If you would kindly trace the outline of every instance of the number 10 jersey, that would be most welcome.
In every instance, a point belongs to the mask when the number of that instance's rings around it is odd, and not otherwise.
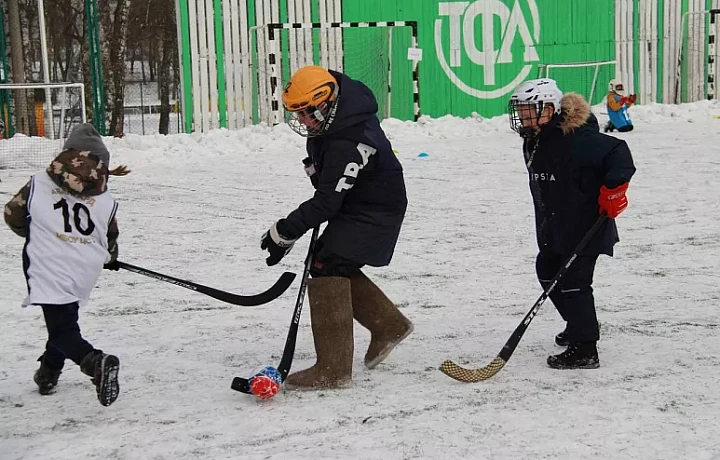
[[[73,195],[53,182],[47,174],[42,173],[32,176],[27,205],[29,217],[28,233],[23,254],[23,265],[29,292],[22,306],[34,304],[65,304],[75,302],[86,303],[104,265],[110,258],[107,235],[109,226],[116,213],[117,205],[109,191],[93,196],[83,196]]]

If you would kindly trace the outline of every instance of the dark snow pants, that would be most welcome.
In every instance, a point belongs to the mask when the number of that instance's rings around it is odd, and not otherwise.
[[[43,312],[48,332],[48,338],[44,355],[44,364],[54,370],[62,370],[66,357],[79,365],[83,357],[94,350],[93,346],[82,337],[78,323],[78,313],[79,307],[78,302],[68,304],[58,305],[41,305]]]
[[[549,296],[558,311],[567,324],[568,340],[576,342],[593,342],[599,340],[599,327],[596,313],[592,286],[594,271],[598,255],[583,255],[577,257],[565,273]],[[541,285],[545,289],[549,286],[550,282],[566,261],[569,256],[561,255],[551,251],[540,251],[536,260],[536,272]]]

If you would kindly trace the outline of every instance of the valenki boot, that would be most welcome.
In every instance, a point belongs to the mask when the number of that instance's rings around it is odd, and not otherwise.
[[[364,360],[366,368],[372,369],[382,362],[399,343],[403,340],[413,331],[414,327],[410,320],[406,318],[389,298],[362,272],[350,278],[351,284],[353,315],[357,321],[371,332],[371,341]]]
[[[344,277],[320,277],[309,280],[307,288],[311,317],[311,324],[317,358],[316,364],[309,368],[289,375],[282,386],[289,390],[311,390],[348,388],[352,383],[352,370],[354,346],[350,280]]]

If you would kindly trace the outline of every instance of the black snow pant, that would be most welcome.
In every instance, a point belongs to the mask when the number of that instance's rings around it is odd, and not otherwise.
[[[326,249],[323,245],[321,238],[317,243],[314,255],[314,262],[311,268],[310,273],[313,278],[322,277],[350,277],[359,273],[364,265],[338,255]]]
[[[598,255],[582,255],[577,257],[560,280],[549,296],[558,311],[567,324],[568,340],[575,342],[594,342],[599,340],[599,327],[596,313],[592,286],[594,271]],[[569,256],[561,255],[551,251],[540,251],[536,260],[536,272],[541,285],[545,289],[549,286],[550,282],[566,261]]]
[[[66,357],[79,365],[83,357],[94,350],[93,346],[82,337],[78,323],[78,314],[79,306],[77,301],[69,304],[55,305],[46,304],[41,305],[43,312],[48,332],[48,338],[43,360],[45,365],[52,370],[62,370]]]

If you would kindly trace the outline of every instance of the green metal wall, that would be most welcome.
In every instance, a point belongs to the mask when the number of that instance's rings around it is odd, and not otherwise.
[[[536,77],[538,63],[552,63],[613,60],[615,53],[614,30],[614,0],[575,1],[563,0],[482,0],[459,2],[448,2],[433,0],[343,0],[343,21],[414,20],[418,22],[419,47],[423,49],[423,59],[420,64],[420,88],[423,113],[434,117],[449,114],[466,117],[476,111],[488,117],[505,113],[509,93],[519,80]],[[456,62],[450,62],[450,16],[440,11],[456,11],[454,29],[460,24],[460,44],[456,51]],[[393,91],[408,92],[403,86],[411,84],[406,69],[399,65],[393,73]],[[393,65],[407,59],[407,45],[399,40],[393,51]],[[510,58],[498,59],[502,43],[510,38]],[[474,41],[465,36],[465,27],[474,30]],[[524,42],[534,45],[535,55],[531,51],[527,52]],[[571,78],[562,90],[574,90]],[[512,12],[516,8],[522,14],[512,21]],[[393,116],[408,118],[407,114],[401,114],[394,111]],[[483,43],[483,34],[493,39]],[[483,54],[478,54],[473,49],[488,51]]]

